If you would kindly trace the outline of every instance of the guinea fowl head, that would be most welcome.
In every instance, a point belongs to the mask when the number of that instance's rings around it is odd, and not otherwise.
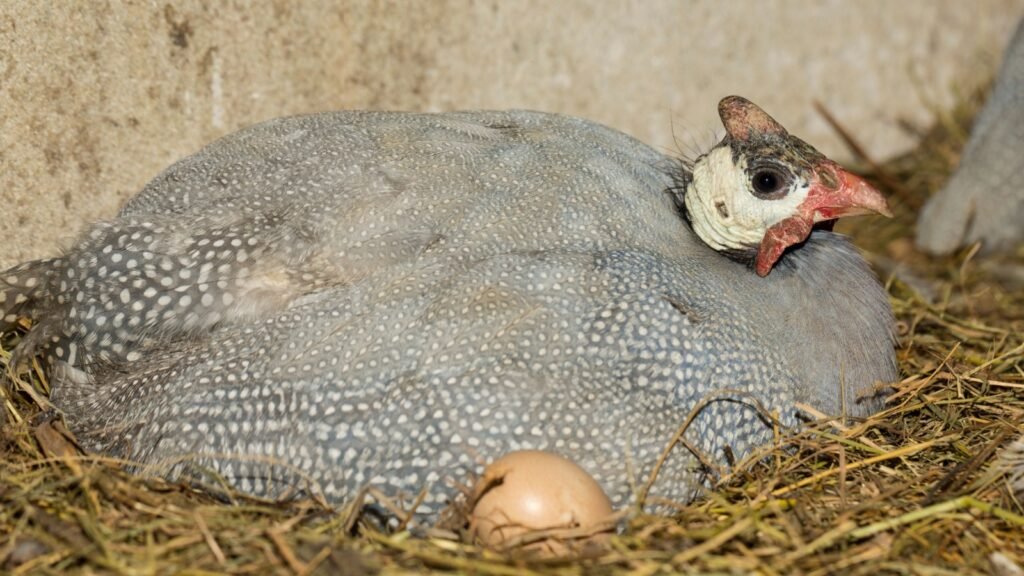
[[[719,113],[728,134],[721,142],[694,162],[692,179],[684,198],[686,212],[696,234],[710,247],[733,258],[753,263],[757,275],[766,276],[786,249],[807,239],[815,225],[842,217],[876,212],[891,217],[885,198],[863,179],[848,172],[803,141],[787,133],[785,129],[756,105],[739,96],[728,96],[719,103]]]

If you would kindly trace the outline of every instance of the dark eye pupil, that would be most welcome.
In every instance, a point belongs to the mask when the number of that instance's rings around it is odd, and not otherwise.
[[[755,174],[752,180],[753,186],[757,192],[766,194],[778,191],[781,186],[781,178],[775,173],[771,171],[760,171]]]

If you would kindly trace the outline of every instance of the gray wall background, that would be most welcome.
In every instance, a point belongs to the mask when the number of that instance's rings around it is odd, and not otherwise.
[[[0,11],[0,267],[56,253],[89,221],[113,216],[121,203],[170,163],[229,131],[275,116],[347,108],[435,111],[482,108],[529,108],[568,113],[607,123],[669,152],[709,146],[720,131],[715,110],[718,98],[736,92],[760,104],[792,131],[842,160],[847,152],[811,105],[820,99],[879,159],[907,147],[912,141],[896,124],[901,119],[927,126],[936,111],[992,73],[1017,20],[1024,14],[1024,0],[787,0],[714,1],[694,0],[430,0],[184,1],[154,2],[3,0]]]

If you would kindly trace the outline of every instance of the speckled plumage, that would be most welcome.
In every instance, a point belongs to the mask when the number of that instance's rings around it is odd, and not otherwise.
[[[846,239],[822,230],[785,256],[766,279],[702,244],[679,215],[670,190],[687,179],[685,165],[613,130],[580,119],[530,112],[485,112],[436,115],[346,112],[275,120],[241,131],[172,166],[127,204],[117,219],[96,225],[63,257],[21,266],[0,277],[4,315],[27,314],[39,319],[19,353],[44,352],[54,360],[53,398],[85,447],[131,460],[143,471],[198,478],[209,468],[243,491],[271,497],[311,491],[340,502],[366,484],[411,495],[432,486],[420,513],[434,513],[481,464],[516,448],[549,449],[570,457],[596,476],[618,505],[631,498],[631,473],[640,486],[677,428],[704,397],[721,395],[698,416],[686,437],[721,464],[770,438],[771,430],[748,404],[754,397],[789,426],[798,423],[797,401],[834,413],[865,414],[878,406],[878,397],[860,401],[857,394],[896,377],[888,301],[870,271]],[[704,476],[692,455],[678,445],[653,487],[655,497],[690,498]]]

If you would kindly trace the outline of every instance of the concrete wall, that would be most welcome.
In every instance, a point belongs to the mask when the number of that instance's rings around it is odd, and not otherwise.
[[[1016,21],[1024,12],[1024,0],[809,1],[583,0],[420,0],[416,1],[326,0],[256,2],[31,0],[3,0],[0,11],[0,267],[57,252],[88,221],[114,215],[119,205],[165,166],[226,132],[269,117],[338,108],[384,108],[432,111],[458,109],[523,107],[570,113],[601,121],[669,150],[708,146],[719,128],[714,108],[719,97],[736,92],[759,103],[791,130],[841,158],[844,150],[810,104],[821,99],[879,158],[909,144],[895,120],[928,123],[931,106],[949,104],[956,90],[991,72]]]

